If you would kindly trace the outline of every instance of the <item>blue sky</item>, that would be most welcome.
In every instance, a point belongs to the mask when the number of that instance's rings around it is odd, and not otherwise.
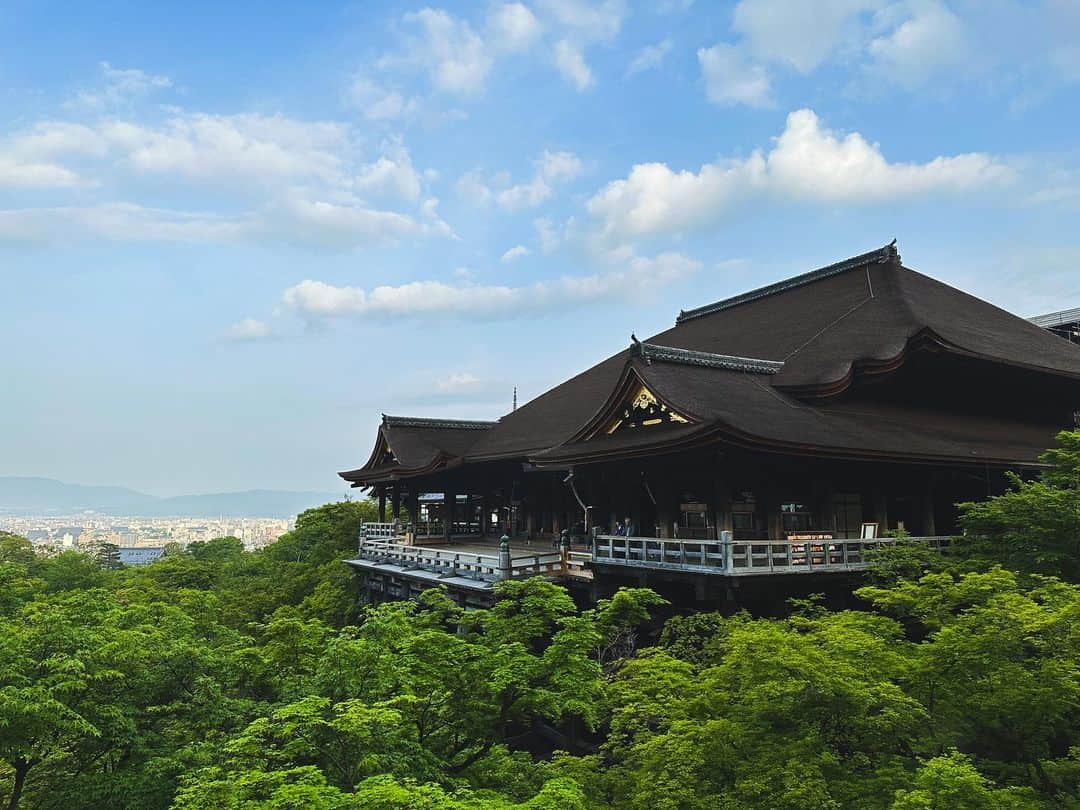
[[[541,0],[519,3],[56,3],[9,1],[0,17],[0,249],[5,352],[0,357],[0,474],[45,475],[82,483],[119,483],[162,494],[260,487],[336,489],[335,472],[364,462],[381,413],[494,418],[509,410],[514,385],[522,402],[642,336],[670,326],[677,312],[898,239],[906,264],[1026,316],[1080,304],[1080,4],[1075,0],[742,0],[738,3]]]

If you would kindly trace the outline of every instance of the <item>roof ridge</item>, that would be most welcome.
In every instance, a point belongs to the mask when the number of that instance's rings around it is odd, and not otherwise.
[[[783,367],[785,362],[699,351],[635,341],[632,345],[632,353],[640,357],[648,364],[654,361],[674,363],[686,365],[765,374],[777,374]]]
[[[891,262],[900,263],[900,257],[895,240],[880,248],[771,284],[710,304],[690,310],[681,310],[676,319],[676,326],[692,319],[708,315],[742,304],[852,270],[875,264],[883,264]]]
[[[383,414],[383,424],[392,427],[446,428],[473,430],[485,430],[495,425],[494,421],[467,420],[457,419],[447,419],[420,417],[394,416]]]

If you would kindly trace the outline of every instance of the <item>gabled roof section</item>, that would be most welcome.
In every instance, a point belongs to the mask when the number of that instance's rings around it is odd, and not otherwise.
[[[418,417],[384,415],[374,448],[367,463],[360,469],[338,473],[341,477],[358,487],[433,472],[462,457],[495,423],[472,420],[438,419]]]
[[[894,239],[890,244],[878,249],[838,262],[729,298],[707,305],[690,310],[680,311],[675,323],[680,324],[693,319],[708,315],[768,296],[780,293],[852,270],[878,264],[893,263],[899,264],[900,256]]]
[[[632,424],[637,432],[664,433],[673,426],[698,425],[702,420],[681,404],[658,392],[649,379],[649,369],[632,353],[628,358],[622,374],[608,395],[588,421],[568,439],[567,443],[587,441],[598,436],[610,436],[625,424]],[[656,418],[638,426],[633,414],[634,410],[641,410],[642,406],[650,407]]]

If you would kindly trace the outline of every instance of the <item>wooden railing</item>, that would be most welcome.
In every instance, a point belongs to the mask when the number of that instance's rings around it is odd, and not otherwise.
[[[667,539],[597,535],[593,552],[594,562],[652,568],[660,568],[684,570],[695,570],[716,573],[725,573],[724,547],[717,541],[701,541],[682,539]]]
[[[598,535],[592,551],[553,550],[545,553],[512,556],[501,565],[499,553],[487,554],[457,550],[452,547],[424,547],[395,542],[399,535],[375,533],[393,531],[396,524],[364,524],[358,555],[360,559],[428,571],[447,577],[463,577],[486,581],[533,576],[588,576],[594,564],[627,566],[737,576],[792,573],[816,573],[863,570],[869,565],[868,552],[895,544],[898,540],[889,538],[871,540],[851,539],[712,541]],[[950,539],[945,537],[918,537],[907,540],[925,543],[941,551]]]
[[[366,522],[361,524],[360,535],[361,539],[389,539],[402,536],[403,528],[400,523],[392,522]]]
[[[412,524],[403,524],[399,522],[366,522],[361,525],[360,538],[385,539],[403,538],[408,531],[412,532],[414,539],[421,538],[427,539],[445,537],[445,523],[436,519]],[[471,521],[455,521],[451,527],[451,537],[479,536],[481,528],[479,522]]]
[[[501,580],[534,576],[561,576],[571,567],[583,565],[580,559],[568,565],[559,551],[508,558],[508,565],[500,565],[500,556],[459,551],[447,548],[431,548],[407,545],[380,540],[361,539],[358,551],[359,558],[367,561],[398,566],[407,569],[430,571],[444,577],[461,577],[490,582]]]
[[[783,573],[807,573],[866,569],[869,563],[867,552],[897,543],[897,539],[885,538],[872,540],[848,539],[723,541],[703,541],[598,535],[592,557],[596,563],[651,568],[692,571],[737,576]],[[923,542],[940,551],[949,542],[947,537],[917,537],[906,540]]]
[[[423,521],[412,525],[413,534],[414,538],[424,538],[445,537],[445,530],[443,522],[438,520],[432,520],[430,521]]]

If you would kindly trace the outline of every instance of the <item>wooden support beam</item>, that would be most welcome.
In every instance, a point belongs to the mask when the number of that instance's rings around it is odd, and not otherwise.
[[[444,538],[448,544],[451,541],[456,503],[456,493],[449,491],[444,491]]]

